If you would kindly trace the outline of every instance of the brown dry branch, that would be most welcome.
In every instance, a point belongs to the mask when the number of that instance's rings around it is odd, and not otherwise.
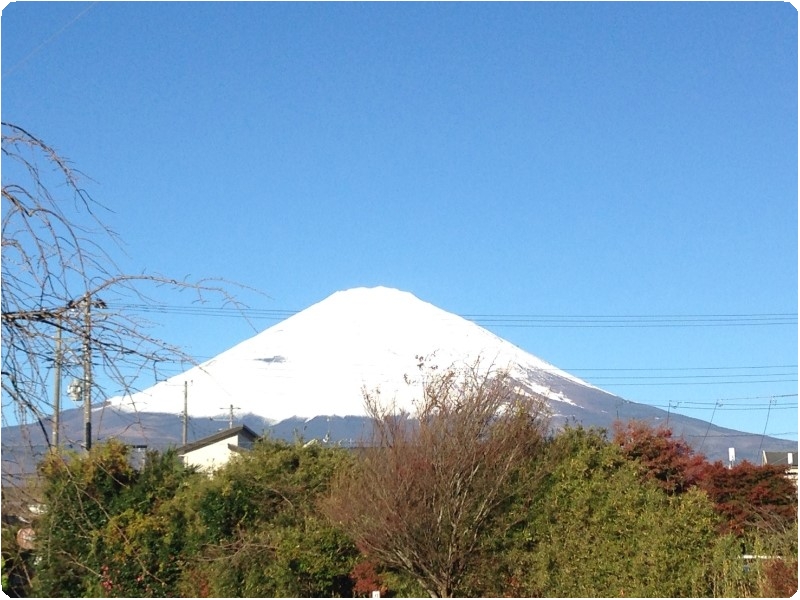
[[[393,403],[383,404],[379,392],[365,393],[365,406],[374,423],[373,436],[362,451],[354,471],[338,477],[325,508],[329,517],[347,531],[366,555],[385,566],[409,573],[433,597],[448,597],[455,593],[469,568],[480,559],[480,545],[497,512],[512,491],[511,480],[516,469],[538,451],[546,429],[547,415],[544,400],[523,390],[507,373],[476,362],[466,367],[424,372],[422,394],[413,416],[397,410]]]

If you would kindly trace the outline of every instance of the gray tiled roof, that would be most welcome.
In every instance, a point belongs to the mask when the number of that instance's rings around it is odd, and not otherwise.
[[[798,462],[798,457],[796,452],[780,451],[762,451],[762,465],[774,465],[797,466]]]
[[[241,425],[221,431],[196,441],[190,443],[178,448],[176,453],[183,455],[197,449],[225,439],[241,433],[252,441],[258,440],[261,436],[245,425]]]

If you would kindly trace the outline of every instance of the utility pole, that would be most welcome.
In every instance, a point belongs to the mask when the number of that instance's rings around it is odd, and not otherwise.
[[[61,384],[62,341],[62,336],[61,319],[59,318],[57,323],[57,327],[55,347],[54,382],[54,411],[52,429],[52,446],[57,453],[59,448],[60,412]]]
[[[184,408],[182,416],[182,445],[187,445],[188,421],[188,382],[184,380]]]
[[[91,362],[91,299],[87,291],[84,303],[84,320],[83,361],[84,379],[82,388],[84,405],[84,432],[85,448],[87,452],[91,449],[92,441],[91,408],[92,371]]]
[[[234,409],[235,410],[237,410],[241,408],[239,407],[234,407],[232,403],[229,407],[229,429],[233,428]],[[221,408],[221,410],[225,410],[225,408]]]

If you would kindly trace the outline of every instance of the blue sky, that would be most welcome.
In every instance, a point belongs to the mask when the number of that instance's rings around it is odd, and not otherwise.
[[[380,285],[397,287],[458,315],[580,316],[579,321],[487,321],[482,324],[522,348],[616,394],[743,430],[797,439],[798,178],[797,11],[786,3],[384,3],[35,3],[11,3],[2,11],[2,119],[23,126],[53,145],[87,175],[90,194],[112,211],[105,219],[126,241],[118,260],[127,271],[149,270],[177,277],[223,277],[262,291],[238,293],[254,309],[298,311],[343,288]],[[243,319],[167,313],[155,316],[157,333],[204,359],[256,333]],[[760,315],[791,314],[789,325],[764,325]],[[636,317],[672,316],[659,327],[643,327]],[[706,315],[691,327],[673,317]],[[724,323],[708,315],[748,315]],[[164,298],[173,308],[186,303],[184,296]],[[276,322],[258,318],[252,321],[258,331]],[[609,317],[625,316],[612,328]]]

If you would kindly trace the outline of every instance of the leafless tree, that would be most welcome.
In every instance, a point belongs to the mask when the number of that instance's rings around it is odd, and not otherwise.
[[[50,444],[46,422],[53,411],[53,373],[55,366],[62,367],[61,379],[85,381],[87,371],[95,370],[84,390],[91,402],[129,392],[138,374],[156,372],[164,363],[190,359],[179,348],[152,335],[151,324],[127,309],[133,303],[148,302],[158,287],[191,292],[193,301],[234,302],[225,289],[229,286],[221,280],[177,280],[152,273],[124,274],[111,255],[120,248],[118,237],[99,216],[106,208],[92,199],[81,184],[85,178],[48,144],[16,124],[2,123],[2,423],[37,423]]]
[[[544,400],[524,391],[507,373],[476,363],[467,367],[424,371],[421,398],[412,415],[397,410],[393,403],[382,405],[379,392],[365,393],[366,409],[374,421],[374,436],[361,454],[355,472],[342,474],[335,483],[325,511],[353,537],[361,550],[384,565],[411,574],[432,597],[450,597],[456,590],[477,554],[483,536],[511,490],[509,484],[516,469],[539,448],[546,430],[547,416]]]

